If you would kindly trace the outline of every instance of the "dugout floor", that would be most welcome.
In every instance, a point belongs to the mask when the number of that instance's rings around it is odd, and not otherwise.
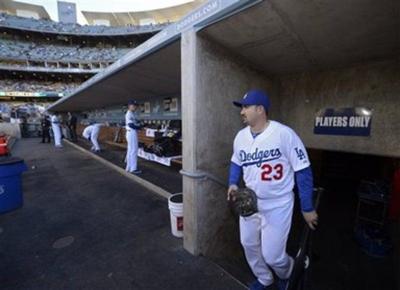
[[[140,178],[142,178],[158,186],[171,193],[182,193],[182,177],[179,172],[180,168],[175,165],[168,167],[160,164],[145,160],[141,158],[138,158],[138,168],[142,169],[142,174],[140,174]],[[126,150],[118,147],[102,143],[101,142],[101,147],[103,150],[99,153],[97,153],[99,156],[117,165],[122,168],[125,168],[126,163],[124,161],[126,153]],[[86,140],[79,138],[76,144],[88,150],[92,147],[91,143]]]
[[[0,289],[200,289],[245,289],[239,283],[206,258],[192,256],[183,249],[181,239],[176,239],[170,234],[169,213],[166,200],[135,183],[74,148],[66,146],[61,151],[48,144],[40,144],[38,139],[22,139],[14,146],[13,155],[23,157],[31,170],[23,174],[23,183],[25,203],[22,209],[0,216]]]

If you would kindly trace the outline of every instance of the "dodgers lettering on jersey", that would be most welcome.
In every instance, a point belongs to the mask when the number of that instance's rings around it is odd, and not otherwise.
[[[263,162],[270,161],[270,160],[279,159],[282,155],[279,148],[272,149],[266,150],[259,150],[257,147],[253,153],[249,153],[244,150],[240,150],[240,159],[242,163],[242,167],[243,166],[257,165],[259,167],[261,166]]]
[[[234,150],[231,161],[242,167],[243,171],[243,178],[247,187],[255,191],[257,195],[260,199],[270,199],[282,197],[286,195],[291,195],[294,185],[294,172],[298,171],[310,166],[310,164],[306,149],[297,134],[290,128],[276,121],[271,120],[266,130],[253,139],[249,126],[238,132],[234,142]]]

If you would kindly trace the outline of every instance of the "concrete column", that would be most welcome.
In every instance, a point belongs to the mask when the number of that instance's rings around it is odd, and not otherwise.
[[[196,109],[197,105],[196,100],[196,70],[197,66],[196,51],[196,34],[193,32],[187,32],[182,36],[181,43],[181,54],[182,94],[182,130],[183,144],[182,148],[183,162],[182,166],[183,170],[194,172],[196,169],[196,146],[197,142],[196,125]],[[196,194],[196,181],[185,177],[183,179],[184,205],[184,247],[192,254],[198,255],[200,250],[198,243],[197,205]]]
[[[220,179],[226,181],[232,152],[232,145],[235,134],[242,126],[239,114],[240,110],[232,106],[232,101],[239,99],[251,88],[261,88],[271,91],[273,83],[262,74],[253,70],[245,63],[214,42],[200,36],[193,31],[184,32],[181,42],[182,88],[183,152],[183,170],[191,172],[206,171]],[[184,248],[194,254],[214,255],[231,247],[238,249],[238,240],[237,221],[233,217],[228,208],[226,200],[226,189],[210,180],[201,180],[183,177],[184,205]],[[277,100],[272,95],[272,104],[278,108]],[[276,116],[276,112],[272,108],[271,115]]]

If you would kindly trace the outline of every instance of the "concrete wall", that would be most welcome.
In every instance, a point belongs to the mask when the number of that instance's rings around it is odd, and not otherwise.
[[[232,105],[232,101],[241,98],[249,88],[262,88],[273,92],[272,82],[263,75],[251,69],[239,59],[211,41],[198,36],[192,30],[183,35],[182,42],[182,68],[183,146],[183,169],[190,172],[203,171],[209,172],[226,182],[232,151],[232,145],[235,134],[242,126],[239,114],[240,110]],[[236,221],[228,209],[226,198],[226,189],[209,180],[196,180],[184,176],[183,182],[184,202],[184,247],[193,254],[201,254],[212,255],[227,249],[231,245],[238,246],[238,232],[236,226]],[[271,115],[273,119],[278,113],[278,101],[273,94]]]
[[[399,137],[400,133],[400,64],[398,60],[362,64],[344,69],[339,69],[322,72],[298,74],[281,78],[279,93],[281,100],[282,121],[292,127],[300,135],[307,147],[358,153],[400,157]],[[364,106],[373,109],[371,132],[370,137],[340,136],[317,135],[313,134],[314,119],[317,111],[324,108],[338,108]]]

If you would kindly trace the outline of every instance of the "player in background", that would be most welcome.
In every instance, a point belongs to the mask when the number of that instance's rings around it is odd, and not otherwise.
[[[136,111],[138,107],[138,102],[134,100],[130,100],[128,103],[128,109],[125,116],[125,122],[127,146],[126,163],[126,171],[135,174],[142,174],[141,170],[138,170],[137,166],[138,144],[138,139],[137,130],[141,130],[142,126],[138,118]]]
[[[98,138],[100,131],[101,127],[106,126],[108,126],[108,123],[95,123],[88,126],[84,129],[82,133],[83,137],[90,141],[91,141],[92,144],[91,151],[93,151],[97,153],[101,151],[101,150],[100,146],[98,142]]]
[[[50,129],[51,123],[47,114],[45,114],[42,116],[41,123],[42,139],[41,143],[45,143],[47,139],[47,143],[49,143],[51,142],[50,133]]]
[[[254,191],[257,196],[258,213],[254,214],[249,217],[240,217],[240,237],[247,261],[257,279],[250,286],[250,290],[273,289],[274,279],[271,268],[278,278],[276,285],[279,290],[285,289],[293,267],[293,258],[286,253],[286,245],[291,226],[294,200],[293,188],[296,180],[299,193],[302,213],[307,224],[314,230],[319,218],[313,206],[313,179],[310,164],[306,150],[301,140],[292,129],[276,121],[268,120],[269,99],[265,92],[258,90],[251,90],[239,101],[233,103],[241,108],[241,115],[247,127],[238,132],[234,140],[229,179],[228,200],[232,198],[231,193],[238,188],[242,175],[246,186]]]
[[[61,143],[62,136],[61,127],[61,123],[60,116],[58,112],[55,112],[53,116],[51,118],[51,123],[53,134],[55,145],[56,148],[61,148],[63,147]]]
[[[73,114],[70,112],[68,112],[67,126],[69,130],[71,141],[76,142],[77,140],[77,135],[76,131],[77,127],[77,117]]]

